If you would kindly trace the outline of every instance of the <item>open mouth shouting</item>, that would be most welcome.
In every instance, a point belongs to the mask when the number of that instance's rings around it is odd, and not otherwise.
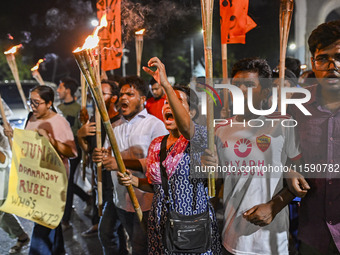
[[[127,111],[129,107],[129,105],[128,101],[125,101],[121,102],[120,106],[121,104],[121,110],[123,111]]]
[[[170,105],[164,105],[163,110],[163,116],[164,124],[167,126],[174,124],[175,124],[175,122],[173,114],[169,106]]]

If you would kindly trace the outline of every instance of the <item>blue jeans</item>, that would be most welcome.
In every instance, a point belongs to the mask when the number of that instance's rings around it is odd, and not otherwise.
[[[35,223],[33,230],[30,246],[29,255],[60,255],[65,254],[64,243],[62,230],[61,223],[55,229],[51,229]]]
[[[135,212],[128,212],[119,208],[117,208],[117,212],[120,219],[129,236],[131,242],[132,248],[132,255],[143,255],[148,254],[148,245],[147,238],[146,227],[143,229],[142,224],[147,227],[147,223],[149,212],[150,211],[143,212],[143,221],[144,222],[140,223],[137,215]]]
[[[103,248],[104,255],[114,254],[127,255],[128,253],[125,234],[124,232],[124,228],[119,219],[117,214],[116,207],[111,198],[111,200],[105,202],[102,216],[99,223],[98,230],[98,236]]]
[[[91,196],[87,194],[84,190],[75,183],[74,182],[74,178],[77,168],[77,167],[81,160],[81,154],[82,152],[77,142],[77,145],[78,157],[69,160],[70,164],[70,172],[68,180],[67,195],[64,214],[62,220],[62,221],[67,223],[70,221],[72,209],[73,201],[73,196],[74,194],[78,195],[85,203],[91,199]],[[75,140],[77,139],[75,136]]]

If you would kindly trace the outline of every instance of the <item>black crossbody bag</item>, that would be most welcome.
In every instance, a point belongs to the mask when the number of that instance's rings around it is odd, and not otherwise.
[[[166,143],[168,135],[162,138],[160,154],[160,163],[162,186],[164,190],[168,213],[168,218],[165,225],[163,237],[163,244],[170,254],[174,252],[204,253],[211,249],[211,226],[210,222],[209,209],[205,212],[196,215],[186,216],[170,210],[169,187],[165,168],[162,164],[166,157]]]

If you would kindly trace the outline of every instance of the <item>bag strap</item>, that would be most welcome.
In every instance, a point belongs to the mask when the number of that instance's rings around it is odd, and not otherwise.
[[[28,114],[27,118],[25,122],[24,128],[26,128],[27,125],[29,120],[33,114],[33,113],[31,110]]]
[[[167,139],[169,135],[165,135],[162,140],[161,142],[160,157],[160,166],[161,174],[162,186],[165,194],[165,198],[167,202],[169,198],[169,193],[168,180],[166,170],[162,163],[165,160],[166,156],[166,145]]]

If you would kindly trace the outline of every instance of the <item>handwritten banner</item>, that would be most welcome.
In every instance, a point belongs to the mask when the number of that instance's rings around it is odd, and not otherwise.
[[[58,226],[63,216],[66,199],[67,183],[67,176],[65,167],[58,154],[46,138],[39,135],[35,131],[15,129],[13,143],[11,168],[10,172],[8,193],[6,201],[0,208],[1,211],[14,214],[37,223],[46,227],[53,229]]]
[[[109,26],[103,28],[99,31],[101,55],[102,66],[100,67],[105,71],[112,70],[120,68],[121,64],[122,54],[122,50],[121,25],[121,0],[98,0],[96,5],[97,7],[97,16],[99,21],[103,15],[106,14],[106,18]]]

